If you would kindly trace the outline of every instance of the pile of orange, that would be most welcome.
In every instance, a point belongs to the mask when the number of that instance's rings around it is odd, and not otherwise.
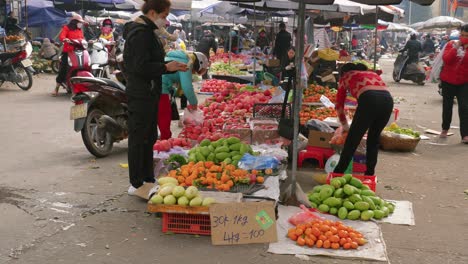
[[[303,126],[308,120],[313,119],[317,119],[322,121],[328,117],[337,117],[337,114],[335,109],[331,108],[316,108],[307,106],[303,106],[299,114],[300,118],[300,122]]]
[[[293,228],[289,229],[288,236],[291,240],[296,241],[296,244],[300,246],[304,246],[338,250],[339,249],[355,249],[367,243],[367,241],[361,233],[350,227],[346,226],[340,221],[320,220],[318,219],[306,224],[300,224]]]
[[[251,182],[252,174],[257,183],[264,183],[264,178],[260,176],[257,176],[253,173],[249,174],[246,170],[236,168],[234,165],[222,163],[218,165],[210,161],[201,161],[196,163],[192,162],[182,166],[180,169],[170,171],[168,175],[170,177],[176,178],[179,182],[179,186],[190,186],[203,187],[209,189],[215,189],[219,191],[229,191],[235,184],[250,184]]]
[[[336,90],[333,90],[328,87],[326,87],[319,85],[315,84],[311,84],[308,88],[304,89],[303,94],[304,97],[303,102],[307,103],[311,103],[320,102],[320,97],[323,95],[329,98],[331,102],[336,102]]]

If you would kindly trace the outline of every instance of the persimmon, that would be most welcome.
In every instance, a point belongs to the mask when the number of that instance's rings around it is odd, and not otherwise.
[[[351,243],[345,243],[343,246],[344,249],[351,249]]]
[[[339,249],[340,248],[340,244],[338,243],[331,243],[331,248],[334,249]]]
[[[320,240],[317,240],[315,244],[317,248],[322,248],[323,246],[323,241],[319,239]]]
[[[331,247],[331,242],[329,240],[325,240],[323,243],[323,248],[326,248],[327,249]]]
[[[264,177],[258,176],[256,179],[257,183],[264,183]]]
[[[298,236],[302,235],[304,232],[304,230],[299,228],[296,228],[295,234]]]
[[[302,246],[304,246],[306,242],[305,243],[305,239],[301,237],[298,237],[297,242],[296,240],[297,244],[297,245]]]
[[[358,244],[355,242],[351,242],[351,248],[353,249],[357,249],[358,248]]]

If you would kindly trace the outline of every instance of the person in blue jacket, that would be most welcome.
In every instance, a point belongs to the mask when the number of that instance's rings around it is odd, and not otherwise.
[[[159,103],[158,121],[158,125],[160,132],[160,139],[170,139],[172,134],[170,129],[172,113],[171,101],[170,97],[177,89],[174,87],[180,85],[189,103],[188,110],[193,111],[197,109],[198,105],[198,101],[193,88],[192,79],[192,75],[195,74],[201,75],[205,74],[209,65],[209,62],[206,56],[200,52],[186,52],[182,50],[174,50],[167,53],[165,60],[166,62],[175,61],[187,64],[190,70],[184,71],[179,71],[169,74],[162,75],[162,92]]]

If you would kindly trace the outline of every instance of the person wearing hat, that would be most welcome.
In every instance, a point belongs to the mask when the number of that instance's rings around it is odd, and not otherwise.
[[[425,40],[423,44],[422,45],[422,51],[425,55],[435,53],[436,48],[435,47],[434,41],[431,39],[431,35],[429,34],[427,34],[425,38]]]
[[[256,41],[256,46],[261,47],[259,48],[263,51],[266,46],[269,46],[269,41],[266,32],[264,28],[262,28],[261,30],[260,28],[259,34]]]
[[[177,23],[176,25],[176,29],[179,30],[179,38],[181,41],[186,42],[187,40],[186,36],[186,32],[184,31],[181,23]]]
[[[59,40],[64,43],[62,52],[61,56],[61,60],[59,72],[56,78],[56,86],[52,96],[58,96],[58,91],[61,85],[66,81],[66,77],[68,69],[68,52],[73,51],[74,47],[67,41],[74,40],[83,40],[84,38],[82,28],[85,23],[83,19],[80,15],[75,13],[68,24],[63,26],[59,36]]]
[[[101,30],[101,34],[99,38],[105,39],[108,41],[114,41],[113,30],[114,26],[112,20],[108,18],[102,21]]]

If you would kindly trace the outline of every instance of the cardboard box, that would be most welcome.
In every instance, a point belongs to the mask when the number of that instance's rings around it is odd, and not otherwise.
[[[330,141],[333,136],[333,133],[320,132],[320,131],[313,130],[309,130],[309,135],[308,144],[309,146],[327,148],[331,148]]]
[[[266,66],[269,67],[279,67],[280,65],[280,60],[278,59],[268,59],[266,62]]]

